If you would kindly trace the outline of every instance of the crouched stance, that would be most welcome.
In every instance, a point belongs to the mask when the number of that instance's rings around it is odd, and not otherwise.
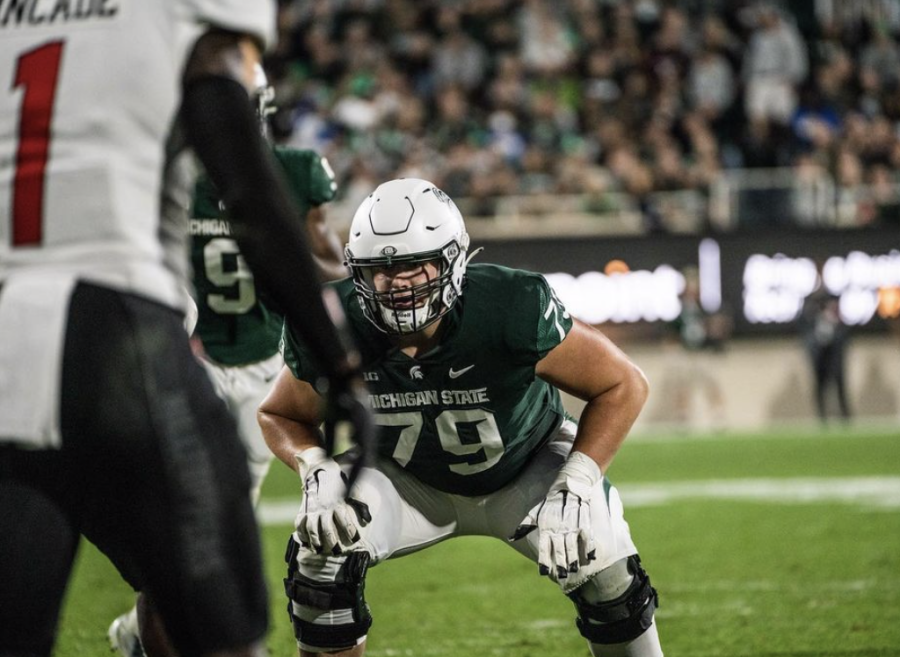
[[[286,587],[300,654],[362,655],[372,618],[363,593],[368,567],[462,534],[498,537],[538,564],[539,572],[555,580],[576,605],[578,628],[596,656],[662,656],[654,620],[657,597],[633,545],[617,491],[603,475],[647,398],[647,383],[637,367],[600,333],[570,317],[541,275],[490,265],[468,265],[468,239],[460,212],[448,197],[426,180],[404,179],[383,184],[363,202],[352,223],[346,257],[354,277],[333,284],[361,350],[371,403],[381,430],[378,459],[363,471],[349,498],[345,499],[341,465],[325,455],[318,432],[320,400],[312,382],[318,379],[307,350],[287,326],[285,333],[285,368],[259,413],[268,446],[301,475],[305,495],[288,555],[289,571]],[[564,414],[559,394],[560,388],[587,401],[578,425]]]

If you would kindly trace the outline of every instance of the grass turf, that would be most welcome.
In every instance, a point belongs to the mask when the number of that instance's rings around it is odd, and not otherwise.
[[[732,500],[701,496],[629,506],[629,485],[745,479],[900,477],[900,432],[864,429],[819,431],[801,429],[760,434],[715,436],[640,436],[626,442],[609,475],[622,486],[627,518],[662,602],[657,615],[664,649],[668,657],[880,657],[900,654],[900,515],[897,504],[876,505],[863,501],[804,500]],[[589,655],[576,631],[572,606],[551,583],[538,577],[536,567],[496,540],[465,537],[371,569],[366,594],[376,620],[369,638],[369,656],[455,657],[463,654],[534,656]],[[133,596],[108,563],[88,544],[81,550],[62,621],[57,654],[65,657],[106,655],[105,629],[113,617],[127,608]],[[283,548],[289,525],[262,528],[272,607],[271,629],[267,641],[272,655],[296,655],[281,588]],[[264,491],[264,501],[296,496],[299,485],[290,471],[275,464]]]

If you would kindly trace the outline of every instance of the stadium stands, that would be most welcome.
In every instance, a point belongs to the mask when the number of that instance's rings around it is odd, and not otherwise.
[[[894,172],[900,164],[900,17],[893,2],[785,3],[749,1],[575,0],[553,3],[536,0],[321,0],[281,3],[281,45],[268,59],[282,109],[275,122],[281,141],[323,151],[333,163],[350,207],[381,180],[411,174],[434,180],[461,203],[470,218],[509,214],[545,216],[548,196],[578,197],[578,213],[626,232],[692,232],[781,226],[846,227],[900,224],[900,192]]]

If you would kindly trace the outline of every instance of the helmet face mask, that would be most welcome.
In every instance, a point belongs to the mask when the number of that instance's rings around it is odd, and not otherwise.
[[[269,138],[269,117],[277,111],[277,109],[274,104],[275,96],[275,89],[269,83],[266,75],[261,65],[257,63],[254,66],[254,83],[253,98],[261,135],[268,140]]]
[[[452,308],[461,294],[464,279],[468,238],[461,215],[451,200],[430,182],[416,179],[400,179],[383,184],[362,203],[351,224],[350,241],[345,250],[346,259],[353,275],[357,297],[367,318],[382,332],[397,335],[413,334],[436,322]],[[392,284],[386,289],[378,290],[375,277],[387,270],[388,278],[408,279],[410,285]]]

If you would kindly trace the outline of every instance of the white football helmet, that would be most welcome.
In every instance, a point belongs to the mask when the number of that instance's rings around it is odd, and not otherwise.
[[[417,332],[436,321],[453,307],[463,290],[469,240],[462,217],[454,202],[431,182],[419,179],[405,178],[384,183],[365,199],[356,212],[352,221],[345,256],[354,280],[357,295],[366,317],[381,331],[392,334],[408,334]],[[374,283],[374,276],[378,268],[422,264],[433,261],[439,270],[437,276],[423,284],[400,290],[377,292]]]

